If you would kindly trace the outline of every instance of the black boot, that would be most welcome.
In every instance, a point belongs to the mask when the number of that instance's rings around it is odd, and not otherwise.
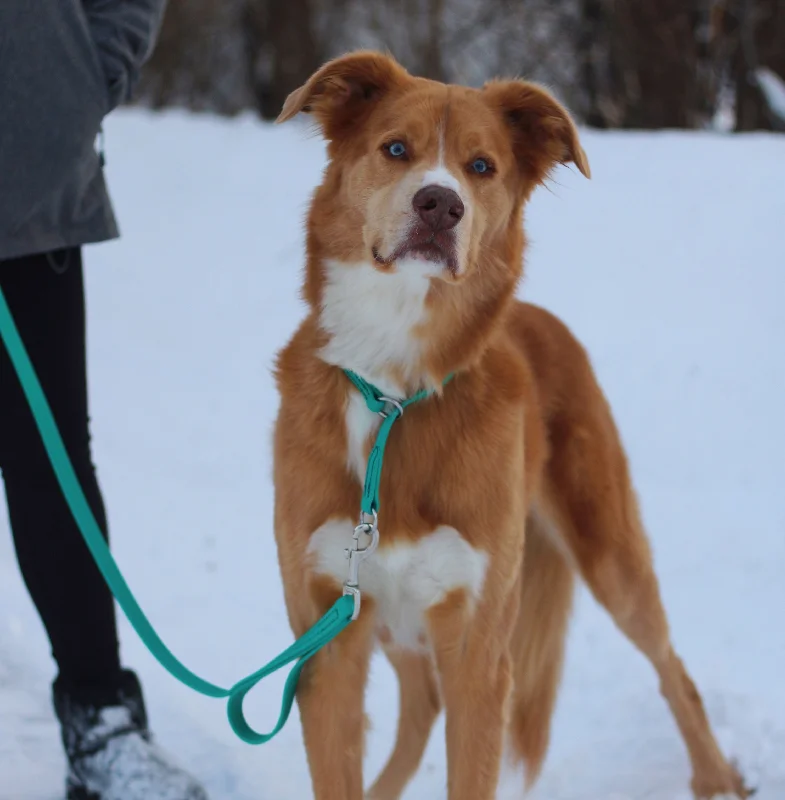
[[[53,686],[54,707],[61,725],[62,737],[68,761],[67,800],[208,800],[205,791],[195,780],[174,764],[153,743],[148,727],[146,711],[139,681],[133,672],[123,670],[116,686],[109,689],[75,688],[63,686],[59,679]]]

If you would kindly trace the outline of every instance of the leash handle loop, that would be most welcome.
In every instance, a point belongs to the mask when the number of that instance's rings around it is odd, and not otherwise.
[[[307,661],[345,629],[352,620],[354,601],[351,596],[341,596],[320,620],[292,645],[266,666],[238,682],[230,691],[227,706],[227,713],[230,725],[237,736],[246,743],[257,745],[267,743],[283,728],[291,712],[300,674]],[[243,704],[246,696],[261,680],[292,662],[296,662],[286,679],[279,718],[275,727],[270,733],[262,734],[255,731],[248,723],[244,715]]]

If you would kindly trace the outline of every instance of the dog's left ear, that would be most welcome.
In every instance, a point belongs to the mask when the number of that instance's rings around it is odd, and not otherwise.
[[[362,123],[363,117],[370,112],[379,100],[412,80],[410,74],[391,57],[374,51],[359,51],[333,60],[327,63],[311,76],[305,84],[291,93],[286,100],[277,121],[282,122],[289,120],[299,112],[312,113],[328,139],[336,138]]]
[[[576,126],[567,110],[543,88],[521,80],[497,80],[485,84],[483,91],[487,102],[500,113],[510,129],[514,151],[519,164],[527,177],[537,184],[543,182],[556,164],[574,163],[583,175],[590,179],[591,174],[587,157],[580,143]]]

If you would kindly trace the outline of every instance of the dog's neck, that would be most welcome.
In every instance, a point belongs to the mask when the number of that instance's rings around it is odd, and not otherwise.
[[[458,287],[430,277],[421,260],[397,261],[393,272],[381,272],[368,262],[346,262],[325,258],[318,261],[309,260],[311,274],[318,263],[318,287],[314,293],[315,282],[310,282],[312,306],[325,341],[318,354],[326,363],[354,371],[385,394],[400,399],[411,395],[421,389],[440,391],[446,375],[463,370],[477,362],[494,339],[514,295],[515,281],[509,277],[501,261],[489,258],[476,273],[476,277]]]
[[[355,372],[390,396],[401,398],[433,383],[434,379],[425,374],[423,328],[429,317],[427,298],[432,283],[420,262],[399,261],[393,273],[383,273],[367,262],[345,263],[325,258],[319,317],[319,324],[328,339],[319,356],[326,362]]]

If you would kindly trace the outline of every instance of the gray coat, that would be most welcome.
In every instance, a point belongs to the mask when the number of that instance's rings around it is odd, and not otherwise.
[[[103,175],[102,161],[95,142],[105,115],[129,97],[159,28],[165,0],[0,0],[0,260],[115,238],[118,231]]]

